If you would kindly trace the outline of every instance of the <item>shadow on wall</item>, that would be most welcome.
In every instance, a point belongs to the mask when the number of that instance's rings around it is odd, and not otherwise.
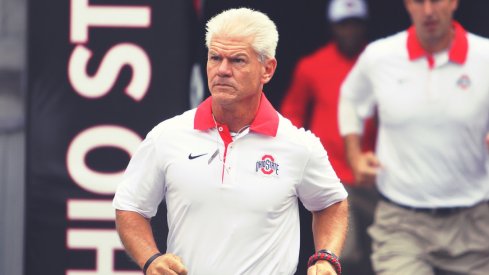
[[[24,154],[25,150],[24,141],[24,122],[25,114],[24,101],[21,95],[21,73],[13,71],[0,71],[0,211],[0,274],[22,274],[23,245],[24,195],[24,167],[25,159]]]

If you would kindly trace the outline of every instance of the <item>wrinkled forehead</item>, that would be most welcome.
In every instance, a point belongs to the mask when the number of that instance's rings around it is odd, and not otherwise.
[[[211,39],[208,51],[210,55],[211,53],[218,54],[238,54],[240,53],[249,55],[255,53],[254,49],[252,47],[252,39],[248,37],[228,37],[216,36]]]

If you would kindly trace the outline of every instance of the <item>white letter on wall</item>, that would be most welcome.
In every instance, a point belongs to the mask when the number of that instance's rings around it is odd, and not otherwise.
[[[90,6],[87,0],[71,0],[71,15],[70,38],[71,42],[75,44],[88,42],[88,27],[115,27],[138,28],[148,28],[151,24],[151,11],[149,7],[143,6],[110,6],[94,5]]]
[[[150,60],[145,51],[137,45],[129,43],[121,43],[111,48],[102,59],[101,64],[94,76],[88,75],[86,69],[92,53],[89,49],[83,46],[76,46],[71,54],[68,67],[68,76],[71,84],[77,93],[84,97],[91,98],[98,98],[107,94],[113,87],[118,75],[123,67],[128,64],[132,69],[132,77],[128,85],[125,90],[126,94],[135,100],[140,101],[145,95],[148,89],[151,79],[151,67]]]
[[[109,173],[97,172],[88,167],[85,161],[86,155],[92,150],[102,147],[115,147],[124,150],[131,157],[142,140],[135,132],[123,127],[112,125],[103,125],[86,129],[75,137],[68,148],[67,155],[67,168],[70,176],[79,186],[86,190],[94,193],[107,195],[114,194],[117,186],[120,181],[124,171]]]
[[[118,272],[114,270],[114,266],[115,259],[114,254],[115,250],[124,250],[116,230],[78,229],[69,229],[67,232],[67,245],[69,249],[85,249],[95,250],[96,256],[96,266],[95,270],[67,270],[66,275],[105,275],[109,274],[114,275],[141,275],[141,271],[128,272],[130,271],[122,271]]]

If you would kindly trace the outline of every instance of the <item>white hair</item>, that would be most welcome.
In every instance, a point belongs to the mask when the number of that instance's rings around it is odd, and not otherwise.
[[[278,32],[275,23],[266,15],[264,13],[247,8],[240,8],[236,9],[231,9],[224,11],[210,19],[206,25],[206,45],[209,50],[211,41],[213,37],[221,37],[234,38],[249,37],[253,38],[251,46],[258,55],[262,61],[268,58],[274,58],[278,41]]]

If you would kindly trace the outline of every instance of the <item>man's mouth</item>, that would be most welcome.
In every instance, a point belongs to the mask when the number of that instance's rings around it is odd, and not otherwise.
[[[232,85],[228,83],[227,83],[218,82],[213,85],[215,86],[228,87],[232,87]]]
[[[432,30],[436,28],[438,24],[436,21],[425,21],[424,24],[423,24],[426,29]]]

